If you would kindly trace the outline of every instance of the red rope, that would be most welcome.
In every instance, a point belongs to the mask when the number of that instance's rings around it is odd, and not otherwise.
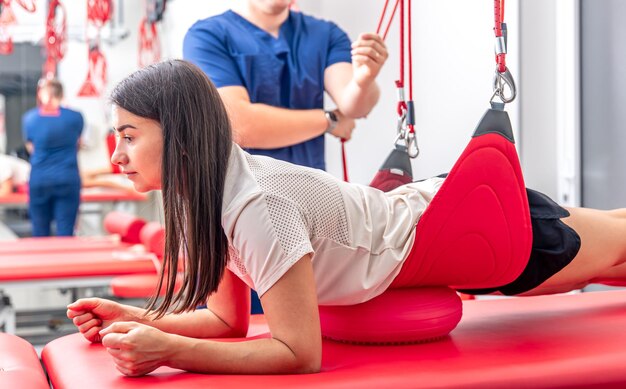
[[[503,35],[502,25],[504,20],[504,0],[494,0],[494,21],[495,25],[494,27],[494,31],[496,38],[501,38]],[[498,68],[499,72],[506,72],[506,53],[496,53],[496,61]]]
[[[396,11],[401,0],[396,0],[391,14],[388,22],[382,35],[383,40],[385,40],[389,31],[391,25],[393,21]],[[388,0],[386,0],[376,31],[377,34],[380,35],[381,28],[387,8],[388,4]]]
[[[380,16],[376,30],[376,34],[380,34],[380,31],[388,5],[389,0],[385,0],[384,6]]]
[[[347,164],[346,151],[345,146],[346,140],[342,138],[341,141],[342,154],[343,174],[343,178],[345,182],[349,182]]]
[[[408,45],[407,49],[408,57],[408,64],[409,70],[408,68],[409,86],[408,84],[409,92],[409,101],[413,101],[413,89],[412,66],[412,32],[411,25],[412,27],[411,8],[411,0],[408,0],[407,19],[407,23]],[[408,127],[410,133],[414,133],[414,124],[409,124]]]

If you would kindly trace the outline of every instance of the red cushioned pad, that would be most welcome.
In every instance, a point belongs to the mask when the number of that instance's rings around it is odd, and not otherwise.
[[[34,348],[30,343],[14,335],[0,333],[0,388],[41,389],[48,389],[49,387],[47,380]]]
[[[41,279],[92,277],[139,273],[154,273],[158,262],[156,256],[151,253],[142,253],[129,250],[100,250],[96,251],[64,252],[11,255],[0,255],[0,281],[15,281]]]
[[[523,270],[529,258],[532,241],[532,234],[527,196],[516,150],[512,142],[499,134],[487,133],[473,138],[457,161],[440,189],[429,205],[418,223],[414,245],[412,252],[414,257],[405,264],[401,274],[394,282],[394,286],[411,285],[446,285],[458,288],[480,288],[504,285],[514,280]]]
[[[454,290],[446,287],[426,287],[422,288],[392,289],[368,301],[360,304],[346,306],[319,306],[322,334],[330,339],[355,343],[407,343],[430,340],[447,335],[455,328],[461,318],[462,312],[461,299]],[[355,318],[358,318],[359,325],[355,327]]]
[[[142,244],[143,244],[147,251],[152,252],[160,258],[164,257],[165,243],[165,229],[160,223],[156,222],[149,222],[141,229],[140,234],[140,240]]]
[[[78,334],[55,339],[44,348],[42,356],[53,386],[71,389],[85,389],[97,382],[99,388],[222,388],[357,388],[362,389],[395,388],[619,388],[626,388],[626,371],[623,367],[626,356],[626,291],[506,299],[465,301],[463,318],[455,331],[446,338],[434,342],[400,346],[363,346],[327,341],[323,343],[322,373],[306,375],[241,376],[191,374],[163,367],[148,376],[137,378],[123,377],[115,368],[110,356],[101,345],[91,345]],[[253,318],[250,335],[265,331],[258,318]],[[353,322],[358,326],[358,316]]]
[[[44,253],[78,251],[85,251],[108,250],[129,248],[130,244],[121,242],[120,237],[115,234],[110,236],[96,237],[49,237],[23,238],[12,241],[5,241],[0,244],[0,255],[31,253]]]
[[[149,298],[155,293],[159,277],[159,274],[133,274],[131,275],[123,275],[112,278],[110,286],[112,294],[116,297],[123,298]],[[182,284],[182,273],[177,279],[176,288],[175,290],[178,291]],[[167,284],[164,282],[159,293],[160,297],[164,295],[166,290]]]
[[[146,225],[146,221],[136,216],[121,212],[114,211],[107,214],[104,220],[104,227],[106,231],[112,234],[118,234],[124,242],[131,243],[141,243],[140,234],[142,228]]]

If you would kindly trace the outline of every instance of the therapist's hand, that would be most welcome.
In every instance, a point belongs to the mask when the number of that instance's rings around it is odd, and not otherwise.
[[[388,57],[388,52],[385,43],[379,35],[371,33],[362,33],[356,41],[352,43],[352,52],[353,75],[355,83],[363,88],[368,86],[374,81]]]
[[[178,336],[165,333],[152,327],[134,322],[116,322],[100,332],[102,343],[112,357],[118,371],[127,376],[139,376],[147,374],[168,362],[178,349],[175,343]]]
[[[78,328],[79,332],[90,342],[99,342],[102,340],[100,331],[115,322],[122,321],[139,320],[138,308],[120,304],[116,302],[104,299],[96,298],[87,298],[78,300],[67,307],[67,317],[71,319]]]

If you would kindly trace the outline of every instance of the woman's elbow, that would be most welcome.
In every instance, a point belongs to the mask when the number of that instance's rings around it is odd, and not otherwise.
[[[321,370],[321,358],[317,358],[316,360],[312,360],[302,364],[296,373],[299,374],[312,374],[319,373]]]
[[[310,374],[319,373],[321,369],[322,357],[321,348],[321,344],[320,347],[309,347],[306,351],[296,354],[296,362],[293,373],[298,374]]]

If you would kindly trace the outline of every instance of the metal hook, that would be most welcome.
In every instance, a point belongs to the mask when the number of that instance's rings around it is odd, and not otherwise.
[[[415,158],[419,155],[420,151],[417,143],[417,139],[414,133],[409,132],[406,141],[407,152],[410,158]]]
[[[505,103],[510,103],[515,99],[516,95],[516,88],[514,80],[508,68],[506,68],[504,72],[500,72],[496,69],[493,80],[493,86],[494,92],[491,98],[491,102],[497,96]],[[505,84],[511,92],[509,96],[506,96],[504,92]]]

